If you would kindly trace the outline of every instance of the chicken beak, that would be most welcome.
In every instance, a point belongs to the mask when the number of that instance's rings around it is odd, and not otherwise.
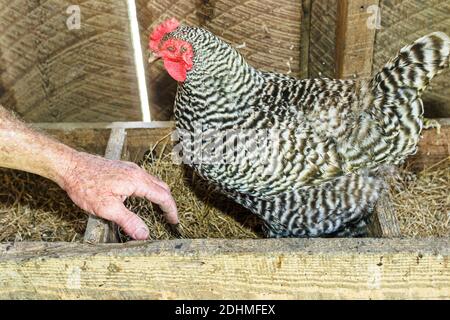
[[[158,55],[152,52],[151,51],[148,61],[149,64],[152,64],[158,60],[162,58]]]

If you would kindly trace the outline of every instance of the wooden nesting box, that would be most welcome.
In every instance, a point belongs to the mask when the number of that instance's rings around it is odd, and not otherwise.
[[[382,201],[377,207],[377,216],[372,227],[373,238],[347,239],[272,239],[250,240],[205,239],[118,243],[97,243],[116,241],[110,224],[90,217],[84,243],[57,243],[29,242],[0,244],[0,298],[37,298],[60,299],[82,298],[99,299],[123,298],[130,299],[192,299],[215,298],[259,299],[366,298],[450,298],[450,238],[418,239],[402,239],[397,226],[395,213],[389,209],[389,201]],[[140,160],[146,151],[157,142],[168,138],[174,125],[170,122],[138,123],[137,122],[102,124],[47,124],[37,125],[52,135],[75,147],[98,153],[105,151],[107,157]],[[410,160],[419,168],[449,157],[450,123],[449,119],[441,121],[442,128],[439,136],[435,130],[426,131],[417,155]]]
[[[116,243],[115,226],[90,217],[84,243],[0,243],[0,298],[63,299],[81,298],[98,299],[181,299],[226,298],[231,299],[450,298],[450,238],[403,239],[387,198],[380,200],[371,230],[373,237],[356,239],[278,239],[248,240],[206,239]],[[130,58],[129,29],[125,1],[46,1],[44,6],[40,2],[0,0],[0,62],[2,66],[0,80],[1,102],[30,121],[50,123],[36,125],[67,144],[114,159],[139,160],[153,143],[167,138],[174,124],[166,121],[104,123],[108,121],[131,121],[140,119],[140,109],[133,62]],[[429,32],[439,30],[450,32],[449,0],[420,1],[416,0],[281,0],[277,1],[199,0],[136,0],[143,49],[150,30],[161,21],[172,16],[209,29],[236,45],[255,66],[300,77],[364,77],[380,66],[404,44]],[[175,84],[157,64],[146,69],[153,120],[170,120]],[[441,133],[425,130],[418,154],[409,160],[417,170],[450,157],[450,119],[443,119]],[[432,105],[440,117],[450,117],[449,71],[436,82],[433,92],[426,95],[426,108]],[[87,28],[69,33],[65,28],[66,17],[59,17],[71,3],[80,5]],[[373,8],[382,8],[381,24],[374,29],[367,28],[367,22],[373,13]]]

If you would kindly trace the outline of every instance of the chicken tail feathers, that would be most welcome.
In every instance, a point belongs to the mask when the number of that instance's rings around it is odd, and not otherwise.
[[[361,116],[361,125],[355,129],[359,133],[358,137],[368,145],[373,146],[372,157],[375,164],[385,163],[390,164],[399,164],[408,156],[416,152],[423,125],[423,104],[420,96],[436,75],[450,66],[450,38],[442,32],[435,32],[421,38],[409,45],[402,48],[396,57],[386,64],[371,80],[361,92],[364,98],[366,109],[365,114],[370,116]]]
[[[403,90],[414,90],[419,97],[429,84],[434,77],[445,69],[449,67],[450,61],[450,39],[444,32],[434,32],[417,40],[412,44],[402,48],[397,56],[385,65],[383,69],[374,76],[372,88],[376,97],[380,95],[396,96]]]

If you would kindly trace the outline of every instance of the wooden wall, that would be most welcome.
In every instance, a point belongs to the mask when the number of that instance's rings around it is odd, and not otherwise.
[[[50,0],[46,1],[34,0],[0,0],[0,103],[15,111],[27,121],[38,122],[57,122],[62,121],[83,122],[141,120],[140,104],[136,80],[126,0]],[[66,11],[70,5],[79,5],[81,10],[81,30],[69,30],[65,24],[69,16]]]
[[[251,0],[245,1],[233,0],[137,0],[138,12],[142,33],[143,46],[147,47],[147,39],[152,29],[167,18],[174,17],[189,24],[202,26],[220,36],[226,41],[233,45],[242,47],[240,50],[252,65],[262,69],[291,74],[298,77],[302,76],[300,61],[302,13],[302,6],[310,1],[292,0]],[[157,62],[149,67],[148,79],[150,100],[154,119],[164,120],[171,117],[176,84],[163,70],[161,62]]]
[[[336,73],[336,67],[335,63],[336,53],[336,31],[337,5],[338,0],[319,1],[315,0],[312,3],[312,8],[310,32],[309,59],[309,76],[313,78],[322,77],[334,78]]]
[[[433,0],[429,1],[415,0],[336,0],[329,1],[313,0],[313,10],[311,22],[311,29],[309,58],[310,66],[310,76],[342,77],[367,76],[380,69],[390,59],[395,56],[400,48],[431,32],[438,31],[443,31],[450,35],[450,0]],[[425,115],[432,117],[450,117],[450,70],[448,70],[434,80],[424,95]],[[366,12],[371,5],[379,6],[381,15],[380,28],[372,31],[366,27],[367,18],[374,12]],[[344,59],[339,55],[344,55],[348,61],[338,61]],[[342,29],[346,30],[341,34]]]
[[[328,77],[333,78],[368,77],[390,59],[404,45],[428,33],[438,30],[450,33],[450,0],[434,0],[430,1],[406,0],[291,0],[277,1],[276,6],[272,0],[259,1],[191,0],[138,0],[139,18],[141,26],[143,45],[146,49],[148,35],[155,26],[164,20],[173,16],[190,24],[202,26],[217,34],[234,45],[242,45],[245,41],[245,47],[240,50],[253,65],[262,69],[291,74],[297,77]],[[167,121],[171,116],[176,84],[163,69],[160,61],[149,66],[148,79],[153,118]],[[436,117],[450,116],[450,70],[436,79],[424,98],[427,114]],[[369,29],[366,22],[373,13],[369,8],[375,5],[381,9],[381,29]]]
[[[240,49],[251,64],[261,69],[290,74],[297,77],[343,77],[368,76],[392,57],[400,47],[429,32],[440,30],[450,33],[450,0],[266,0],[136,0],[144,58],[148,55],[147,48],[148,36],[154,27],[167,18],[175,17],[184,22],[205,27]],[[0,0],[0,103],[17,112],[28,121],[43,122],[84,122],[141,120],[141,114],[128,19],[126,0],[109,1],[105,0],[20,0],[12,1]],[[146,67],[149,96],[153,120],[171,120],[176,84],[163,69],[160,61]],[[424,97],[427,113],[437,117],[450,116],[450,71],[437,79]],[[80,30],[68,30],[66,26],[66,7],[75,4],[81,6],[82,26]],[[378,4],[381,9],[381,30],[370,30],[365,26],[369,16],[368,7]]]

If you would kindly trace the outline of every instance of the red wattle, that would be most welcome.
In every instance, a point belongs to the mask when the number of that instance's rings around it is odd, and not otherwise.
[[[175,62],[168,60],[164,60],[164,65],[167,71],[172,78],[179,82],[183,82],[186,80],[187,74],[187,70],[183,62]]]

